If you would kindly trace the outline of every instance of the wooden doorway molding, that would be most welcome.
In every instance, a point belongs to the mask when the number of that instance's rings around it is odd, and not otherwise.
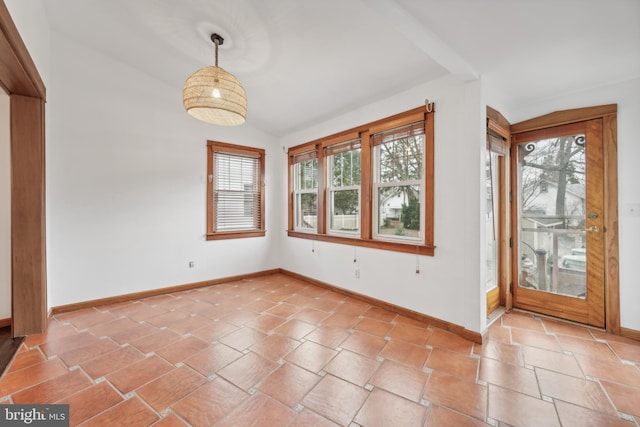
[[[11,199],[12,336],[23,336],[44,331],[47,326],[47,302],[45,234],[45,111],[46,89],[37,69],[15,25],[3,0],[0,0],[0,85],[10,97]]]
[[[608,332],[618,335],[625,332],[621,328],[620,319],[619,262],[618,211],[618,179],[617,156],[617,104],[599,106],[560,111],[511,125],[511,134],[514,135],[530,131],[549,128],[561,125],[597,119],[602,119],[602,137],[604,161],[604,229],[605,293],[605,325]]]
[[[498,164],[498,188],[500,189],[497,207],[499,218],[497,233],[499,238],[498,245],[498,254],[497,258],[499,299],[498,304],[508,311],[512,309],[512,294],[510,285],[511,279],[511,249],[509,244],[510,240],[510,205],[509,198],[510,184],[509,179],[510,175],[509,170],[509,151],[511,139],[511,125],[505,117],[498,111],[486,105],[486,117],[487,149],[501,153]],[[489,306],[489,296],[487,302]]]

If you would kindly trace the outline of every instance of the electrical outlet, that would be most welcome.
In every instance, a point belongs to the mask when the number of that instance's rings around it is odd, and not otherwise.
[[[188,266],[189,264],[189,268],[194,268],[195,264],[194,261],[189,261]]]
[[[355,278],[358,279],[360,278],[360,269],[359,267],[355,267],[354,274],[355,272]]]

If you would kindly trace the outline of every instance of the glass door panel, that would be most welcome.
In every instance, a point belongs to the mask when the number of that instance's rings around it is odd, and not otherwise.
[[[547,138],[529,142],[517,147],[518,158],[519,208],[520,237],[518,250],[520,255],[519,268],[520,277],[519,286],[545,292],[557,293],[579,298],[586,298],[586,264],[585,197],[586,193],[585,180],[585,134]]]

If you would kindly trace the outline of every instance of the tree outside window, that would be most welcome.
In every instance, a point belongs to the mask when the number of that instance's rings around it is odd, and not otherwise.
[[[394,235],[398,238],[421,240],[421,191],[423,180],[424,146],[424,124],[420,123],[388,131],[374,136],[376,167],[376,171],[374,179],[375,199],[377,203],[377,233],[380,238],[387,238]]]

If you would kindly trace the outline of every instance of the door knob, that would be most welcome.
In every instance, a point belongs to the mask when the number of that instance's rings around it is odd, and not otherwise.
[[[595,233],[599,232],[599,227],[597,226],[590,226],[592,227],[588,227],[587,226],[586,231],[591,232],[595,232]]]

